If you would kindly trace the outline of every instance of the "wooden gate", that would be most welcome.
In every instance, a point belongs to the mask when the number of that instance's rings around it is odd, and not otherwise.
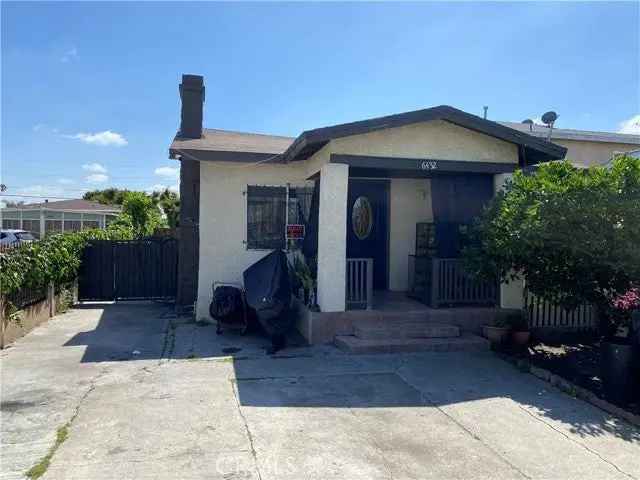
[[[124,300],[147,299],[172,299],[176,297],[177,282],[178,240],[171,238],[120,241],[104,240],[93,240],[85,247],[79,274],[79,300]]]

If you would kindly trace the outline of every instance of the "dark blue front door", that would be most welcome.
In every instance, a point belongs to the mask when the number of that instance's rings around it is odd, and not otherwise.
[[[348,196],[347,227],[347,258],[373,258],[374,289],[386,289],[388,276],[388,210],[389,182],[385,180],[365,180],[353,179],[349,181]]]

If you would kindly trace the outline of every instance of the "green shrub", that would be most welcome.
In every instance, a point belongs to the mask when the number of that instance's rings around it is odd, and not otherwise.
[[[471,238],[465,252],[466,268],[480,277],[509,281],[516,276],[525,279],[529,291],[535,295],[570,310],[586,302],[596,305],[601,313],[605,313],[617,298],[637,285],[640,280],[640,159],[622,155],[613,162],[610,168],[594,167],[584,170],[577,169],[568,162],[553,162],[541,165],[535,174],[515,173],[512,180],[494,198],[471,231]],[[615,329],[615,319],[611,317],[601,324],[603,335]]]
[[[94,239],[104,239],[121,240],[134,238],[132,228],[118,224],[102,230],[98,229],[49,235],[37,242],[25,243],[15,248],[0,251],[0,295],[6,299],[12,294],[24,288],[36,289],[45,287],[51,283],[61,285],[72,281],[77,275],[81,262],[82,252],[88,241]],[[8,301],[4,302],[5,313],[12,311],[14,306]]]

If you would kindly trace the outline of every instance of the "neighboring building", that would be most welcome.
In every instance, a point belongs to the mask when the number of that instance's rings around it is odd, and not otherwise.
[[[3,229],[20,229],[28,231],[38,238],[42,238],[45,234],[53,232],[75,231],[93,228],[103,228],[120,213],[121,207],[116,205],[106,205],[96,202],[79,199],[74,199],[21,205],[16,207],[8,207],[0,210],[0,215]]]
[[[638,149],[640,145],[640,135],[636,135],[606,132],[589,131],[553,128],[549,139],[557,144],[567,148],[566,159],[578,166],[606,165],[612,158],[616,154],[629,152]],[[540,138],[549,138],[549,128],[541,125],[510,122],[498,122],[504,125],[525,132]]]
[[[170,146],[170,157],[181,161],[181,228],[189,229],[192,241],[186,241],[182,230],[179,283],[184,285],[178,296],[187,302],[196,298],[196,318],[207,320],[213,281],[242,283],[242,272],[274,248],[287,249],[297,242],[307,256],[317,258],[317,300],[322,312],[341,312],[356,306],[365,291],[409,292],[431,305],[480,303],[519,307],[522,301],[521,285],[483,286],[477,289],[462,281],[458,248],[460,229],[474,218],[514,170],[523,166],[564,158],[567,149],[528,133],[477,117],[449,106],[443,106],[306,131],[296,138],[206,129],[202,128],[204,89],[202,76],[184,75],[180,89],[182,105],[180,130]],[[425,281],[424,258],[417,250],[417,233],[432,237]],[[304,225],[305,237],[301,242],[286,239],[288,224]],[[347,321],[344,317],[336,316],[335,322]],[[373,271],[367,276],[368,265],[373,265]]]

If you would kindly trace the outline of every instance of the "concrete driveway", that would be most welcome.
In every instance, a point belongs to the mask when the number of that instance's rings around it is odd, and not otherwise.
[[[33,465],[39,465],[45,479],[298,479],[513,478],[640,479],[640,431],[519,371],[490,354],[432,354],[348,356],[330,347],[290,348],[275,357],[265,357],[263,339],[228,335],[217,337],[212,326],[201,326],[173,316],[169,307],[157,304],[121,304],[113,305],[86,305],[53,319],[1,353],[2,371],[2,479],[22,478]],[[56,443],[57,432],[67,439]],[[41,460],[50,453],[49,465]]]

